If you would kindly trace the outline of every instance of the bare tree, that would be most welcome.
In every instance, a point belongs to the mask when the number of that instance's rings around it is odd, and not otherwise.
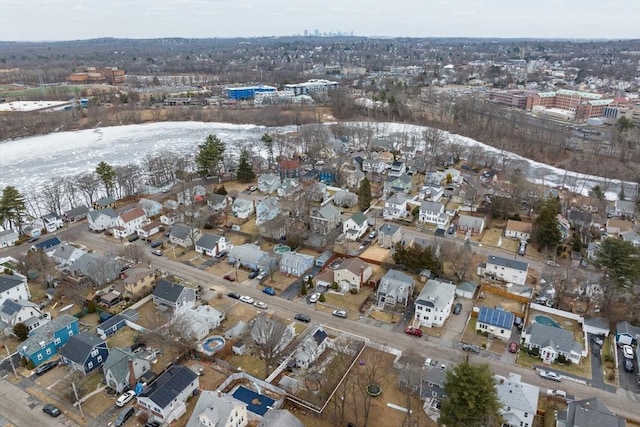
[[[98,189],[100,185],[99,180],[96,174],[92,172],[83,174],[76,177],[75,181],[76,183],[76,187],[83,197],[85,201],[88,206],[92,206],[98,197]]]
[[[134,264],[147,263],[149,259],[143,246],[136,243],[131,243],[126,246],[120,251],[120,255],[124,258],[134,263]]]
[[[18,262],[18,271],[24,275],[28,275],[29,271],[35,270],[43,279],[43,284],[46,286],[58,277],[59,273],[56,269],[56,264],[43,250],[39,249],[37,250],[28,250],[25,254],[17,256]]]
[[[405,406],[407,410],[403,425],[407,427],[417,426],[417,419],[414,418],[414,411],[412,407],[412,402],[415,395],[419,397],[423,371],[423,358],[416,350],[404,352],[399,362],[403,364],[398,373],[398,388],[406,390],[406,402]]]
[[[472,260],[474,253],[469,244],[460,245],[453,242],[446,241],[442,243],[441,250],[441,257],[447,261],[451,267],[452,273],[456,278],[460,282],[464,281],[473,271]]]
[[[251,329],[251,336],[260,353],[261,358],[265,361],[265,377],[268,376],[276,361],[280,356],[282,352],[293,336],[290,326],[281,318],[273,316],[269,316],[265,313],[260,313],[254,320]]]
[[[380,351],[372,350],[366,356],[365,365],[359,366],[355,373],[355,388],[359,393],[361,398],[362,406],[354,405],[354,410],[357,420],[357,414],[361,413],[363,418],[362,425],[365,427],[368,425],[372,398],[367,386],[379,383],[385,375],[384,357],[384,353]]]
[[[58,214],[62,214],[62,205],[65,191],[64,184],[64,180],[61,178],[54,178],[44,185],[41,189],[41,197],[45,208],[50,212]]]
[[[137,183],[140,177],[140,170],[139,166],[132,164],[126,164],[128,165],[114,167],[116,186],[115,190],[119,198],[127,197],[135,194]]]

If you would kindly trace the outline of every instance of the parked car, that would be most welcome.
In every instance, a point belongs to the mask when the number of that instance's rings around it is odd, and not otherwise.
[[[275,289],[272,287],[266,287],[261,291],[269,295],[274,296],[276,293]]]
[[[125,424],[127,420],[133,416],[135,412],[134,408],[130,406],[122,410],[115,421],[114,424],[115,427],[121,427]]]
[[[478,354],[480,353],[480,347],[476,346],[478,345],[467,344],[463,344],[462,347],[463,351],[472,352]]]
[[[630,372],[633,373],[635,369],[634,364],[632,359],[629,359],[625,358],[623,364],[624,369],[626,372]]]
[[[604,344],[604,340],[602,336],[598,335],[593,335],[591,341],[595,344],[601,346]]]
[[[509,352],[513,353],[517,353],[518,349],[518,346],[516,342],[511,342],[509,345]]]
[[[262,309],[267,309],[267,304],[261,301],[256,301],[252,304],[257,308]]]
[[[460,314],[462,309],[462,305],[461,303],[457,303],[454,308],[453,313],[454,315],[458,315]]]
[[[567,396],[566,391],[558,389],[554,390],[547,390],[547,395],[561,397],[566,399]]]
[[[333,316],[341,318],[347,318],[347,311],[343,309],[337,309],[332,311]]]
[[[368,237],[369,239],[373,239],[377,236],[377,232],[376,231],[372,231],[369,235]]]
[[[130,242],[134,242],[140,239],[140,236],[136,234],[133,235],[128,238],[129,243]]]
[[[622,350],[624,358],[631,359],[635,358],[634,357],[634,353],[633,348],[629,345],[623,345],[622,348]]]
[[[418,337],[422,337],[423,334],[421,329],[418,328],[408,327],[405,329],[405,333],[408,334],[413,335]]]
[[[135,392],[136,391],[130,390],[119,396],[116,402],[117,407],[122,407],[129,402],[135,397]]]
[[[145,425],[145,427],[160,427],[161,424],[159,422],[155,421],[150,421],[152,422],[147,422]]]
[[[321,294],[319,293],[313,293],[309,298],[309,302],[312,303],[316,303],[319,299]]]
[[[559,267],[559,264],[556,262],[552,260],[549,260],[545,263],[548,265],[556,267]]]
[[[259,271],[257,270],[253,270],[249,273],[248,277],[249,279],[253,279],[255,278],[259,275]]]
[[[310,318],[308,315],[304,314],[296,314],[294,317],[294,319],[305,323],[309,323],[311,319]]]
[[[518,255],[523,256],[526,254],[527,242],[525,241],[521,241],[518,251]]]
[[[39,376],[44,374],[50,370],[58,366],[59,362],[57,361],[51,361],[53,362],[48,362],[41,365],[36,368],[35,373],[35,374]]]
[[[260,271],[256,278],[259,280],[262,280],[267,277],[268,272],[264,270],[260,270]]]
[[[228,281],[233,282],[235,281],[235,276],[231,274],[227,274],[223,276],[224,279]]]
[[[47,404],[43,406],[43,411],[52,417],[58,417],[61,413],[60,409],[56,406],[52,404]]]
[[[453,225],[451,225],[448,229],[447,233],[451,235],[455,233],[455,226]]]
[[[31,243],[35,242],[39,240],[39,237],[33,237],[29,238],[27,242],[30,243]]]
[[[540,377],[547,379],[554,380],[552,381],[560,382],[561,378],[560,375],[554,372],[550,371],[540,371]]]
[[[151,244],[152,249],[153,248],[156,248],[162,246],[163,242],[161,241],[156,241]]]
[[[226,295],[229,297],[233,299],[240,299],[241,295],[235,292],[230,292]]]
[[[223,258],[227,255],[227,251],[223,251],[221,252],[217,254],[216,254],[215,258],[219,258],[219,259]]]
[[[161,256],[163,255],[163,251],[156,249],[152,251],[152,255],[153,254],[157,256]]]
[[[514,326],[515,326],[520,330],[522,329],[523,325],[523,319],[520,317],[515,317],[514,320]]]
[[[244,302],[248,304],[253,304],[254,302],[253,298],[252,298],[248,296],[244,295],[240,297],[240,301]]]

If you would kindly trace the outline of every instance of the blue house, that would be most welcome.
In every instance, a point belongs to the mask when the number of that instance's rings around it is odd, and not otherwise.
[[[23,342],[19,349],[20,354],[25,358],[33,362],[35,367],[47,361],[57,354],[60,348],[68,342],[69,338],[79,333],[78,319],[70,315],[62,314],[55,319],[35,330],[33,334]]]
[[[63,363],[85,374],[89,373],[103,365],[107,358],[109,353],[107,344],[103,339],[92,333],[88,332],[81,332],[80,334],[70,337],[66,344],[59,351]]]
[[[330,171],[325,170],[321,170],[319,174],[319,180],[324,183],[328,185],[331,185],[336,182],[336,178],[335,174]]]
[[[97,334],[103,338],[113,334],[126,325],[126,321],[137,321],[139,317],[138,312],[133,309],[127,309],[121,313],[116,315],[109,318],[105,321],[98,325],[96,330]]]

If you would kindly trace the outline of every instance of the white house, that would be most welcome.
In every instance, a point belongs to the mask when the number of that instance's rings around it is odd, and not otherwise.
[[[528,273],[528,263],[498,256],[493,256],[489,255],[485,264],[481,264],[478,269],[478,275],[481,276],[488,277],[520,285],[525,285]]]
[[[17,273],[8,274],[5,272],[0,275],[0,305],[4,303],[5,300],[29,300],[31,296],[26,277]]]
[[[116,225],[113,229],[113,234],[115,238],[125,238],[131,235],[136,234],[138,229],[142,228],[148,221],[147,215],[143,209],[139,207],[136,207],[120,214],[117,219]]]
[[[213,329],[218,328],[224,319],[224,314],[213,307],[206,305],[198,306],[197,308],[191,307],[185,305],[178,308],[174,314],[174,318],[180,318],[188,322],[189,328],[193,338],[199,341],[204,339],[208,335],[210,330]]]
[[[419,215],[419,221],[427,223],[436,225],[440,228],[444,228],[448,221],[448,217],[445,211],[444,207],[441,203],[430,201],[423,201],[420,206]]]
[[[413,293],[413,283],[414,281],[412,277],[400,271],[391,269],[380,279],[379,285],[376,291],[376,301],[378,307],[383,308],[399,308],[406,307],[409,300]]]
[[[172,228],[169,236],[169,240],[171,243],[185,248],[194,246],[202,234],[200,230],[192,226],[184,224],[175,224]]]
[[[0,319],[9,326],[13,328],[16,324],[21,323],[26,325],[30,334],[34,330],[52,320],[49,314],[42,312],[39,305],[24,299],[5,299],[3,303],[0,306]]]
[[[383,218],[388,220],[397,219],[404,219],[408,217],[410,213],[407,208],[407,201],[410,199],[403,194],[399,193],[395,193],[385,201],[385,206],[383,210]]]
[[[161,305],[176,309],[183,307],[190,308],[195,306],[196,294],[195,289],[175,283],[165,279],[160,279],[157,283],[152,293],[152,298],[155,305]]]
[[[347,240],[357,240],[364,235],[367,230],[369,224],[366,216],[361,212],[356,212],[347,220],[343,224],[343,232]]]
[[[400,161],[396,161],[392,163],[388,173],[389,176],[399,177],[407,172],[406,164],[404,162]]]
[[[538,387],[521,381],[521,376],[516,374],[510,373],[509,377],[505,378],[500,376],[495,376],[498,399],[501,405],[500,410],[502,417],[503,427],[532,427],[534,424],[534,418],[537,412],[539,393],[540,391]]]
[[[122,393],[128,388],[134,389],[137,381],[146,373],[151,372],[151,365],[149,360],[144,357],[150,355],[145,351],[140,351],[133,353],[128,349],[112,348],[102,367],[105,381],[107,386],[113,389],[118,393]]]
[[[513,220],[508,220],[505,230],[505,237],[510,238],[514,238],[527,241],[530,240],[532,231],[532,224],[525,222]]]
[[[141,198],[136,206],[143,209],[147,217],[152,217],[158,215],[162,212],[162,207],[163,209],[162,203],[151,199]]]
[[[373,272],[372,266],[359,258],[351,258],[344,261],[334,270],[328,269],[315,277],[316,284],[329,287],[333,281],[337,283],[341,292],[347,292],[351,290],[359,291],[363,285],[369,280]]]
[[[444,192],[444,187],[439,184],[432,183],[426,185],[422,187],[420,191],[420,195],[423,200],[428,200],[436,202],[443,196]]]
[[[325,349],[328,343],[328,334],[320,327],[312,334],[308,336],[298,347],[295,351],[293,357],[297,366],[304,369],[308,369],[313,362],[320,356]]]
[[[200,393],[198,400],[186,427],[245,427],[248,423],[247,404],[231,396],[213,391],[205,390]]]
[[[282,255],[280,262],[280,270],[281,272],[299,277],[314,266],[314,262],[315,258],[311,255],[294,252],[287,252]]]
[[[0,231],[0,248],[12,246],[16,245],[15,244],[19,239],[19,235],[12,229],[7,229],[9,230]]]
[[[364,172],[381,173],[385,171],[387,167],[387,163],[382,160],[378,159],[364,159],[362,165],[362,171]]]
[[[416,299],[414,303],[415,307],[415,312],[414,325],[429,327],[441,327],[449,316],[451,312],[451,308],[455,297],[456,286],[452,283],[444,282],[433,279],[429,279]]]
[[[256,213],[256,218],[255,222],[256,226],[258,226],[274,218],[280,214],[280,208],[278,198],[274,197],[268,197],[264,199],[257,202],[255,207]]]
[[[579,364],[583,354],[583,349],[581,344],[574,340],[574,336],[573,331],[535,322],[524,330],[522,336],[525,346],[530,349],[539,348],[539,356],[544,363],[553,363],[561,355],[574,363]]]
[[[511,333],[514,322],[514,317],[513,313],[504,310],[500,308],[483,307],[481,307],[477,317],[475,331],[484,332],[492,336],[500,339],[507,342],[511,337]]]
[[[137,233],[141,238],[148,239],[152,236],[160,232],[161,230],[162,224],[159,220],[154,220],[149,222],[145,225],[137,229]]]
[[[633,201],[619,200],[615,200],[615,216],[622,216],[632,218],[634,217],[636,210],[636,203]]]
[[[258,187],[259,191],[265,194],[269,195],[276,191],[280,187],[281,183],[280,177],[273,173],[268,173],[262,174],[258,177]]]
[[[52,213],[47,214],[41,217],[43,227],[50,233],[54,232],[59,229],[63,227],[64,225],[63,219],[58,214]]]
[[[463,233],[469,233],[472,235],[478,235],[482,233],[484,229],[485,223],[484,218],[467,215],[459,215],[457,226],[458,232]]]
[[[237,198],[232,204],[231,212],[233,216],[243,219],[245,219],[252,215],[255,209],[253,201],[239,198]]]
[[[186,366],[180,365],[173,365],[166,370],[142,391],[137,397],[137,401],[140,407],[148,411],[153,419],[169,424],[183,415],[186,411],[185,401],[195,393],[193,392],[199,388],[199,378],[197,374]]]
[[[88,219],[89,228],[94,231],[99,232],[107,230],[112,228],[116,226],[118,215],[112,208],[105,208],[103,209],[90,211],[87,217]]]
[[[228,251],[231,247],[231,243],[225,238],[227,237],[211,234],[204,234],[196,241],[195,248],[196,252],[197,252],[213,257],[223,252]]]

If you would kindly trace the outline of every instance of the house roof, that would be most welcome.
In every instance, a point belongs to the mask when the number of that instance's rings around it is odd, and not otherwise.
[[[444,207],[443,205],[437,202],[431,201],[422,201],[420,207],[420,211],[427,212],[440,212]]]
[[[389,235],[393,235],[400,230],[400,226],[396,224],[383,223],[379,228],[379,232],[382,234]]]
[[[596,397],[588,399],[569,402],[567,407],[565,425],[567,427],[599,427],[603,426],[614,427],[623,427],[627,424],[625,419],[614,414],[609,410],[603,402]]]
[[[209,204],[213,206],[215,206],[222,203],[226,200],[227,196],[222,194],[219,194],[214,192],[209,195],[208,200]]]
[[[610,330],[609,321],[608,319],[599,317],[585,317],[584,320],[584,324],[588,326],[589,326],[603,330],[609,331]]]
[[[471,292],[475,293],[478,287],[478,283],[473,282],[469,281],[465,281],[457,286],[457,290],[458,289],[465,292]]]
[[[628,335],[632,337],[640,337],[640,327],[634,326],[629,323],[630,322],[625,321],[621,321],[616,324],[616,334],[621,335],[619,334],[624,334]]]
[[[334,218],[340,216],[340,212],[333,204],[329,203],[325,204],[327,205],[322,206],[314,216],[317,217],[321,217],[325,219],[329,219]]]
[[[484,223],[484,219],[483,218],[466,215],[459,215],[458,222],[458,227],[462,226],[474,228],[479,228],[483,227]]]
[[[74,259],[79,259],[83,254],[88,253],[83,250],[66,243],[62,243],[56,247],[52,255],[54,257],[65,260],[70,261]]]
[[[161,375],[154,380],[138,397],[148,398],[161,408],[165,408],[171,402],[194,381],[198,378],[197,374],[185,366],[181,365],[175,365],[170,367]]]
[[[287,410],[279,409],[271,409],[264,415],[261,421],[258,425],[258,427],[304,427],[303,423]]]
[[[505,267],[527,272],[528,268],[528,263],[520,261],[510,259],[497,256],[493,256],[489,255],[487,259],[487,264],[491,264],[503,267]]]
[[[281,161],[279,165],[281,170],[288,170],[300,168],[300,163],[299,159],[291,159],[289,160],[285,160]]]
[[[114,198],[110,197],[103,197],[96,201],[96,205],[105,207],[115,203],[116,201]]]
[[[211,249],[215,248],[218,241],[223,238],[222,236],[211,234],[205,234],[197,240],[196,245],[197,246],[202,247],[207,249]]]
[[[38,328],[33,332],[31,336],[20,345],[20,351],[28,355],[32,354],[41,348],[39,343],[43,341],[48,342],[52,339],[51,336],[55,333],[71,324],[78,322],[78,319],[72,316],[65,314],[58,315],[58,317]]]
[[[241,245],[235,246],[229,250],[229,254],[228,256],[234,260],[241,260],[248,263],[258,263],[264,258],[268,256],[268,254],[260,249],[260,247],[254,244],[243,244]]]
[[[588,224],[592,221],[592,214],[589,212],[584,212],[580,210],[576,209],[570,209],[567,213],[567,217],[569,221],[574,222],[578,222]]]
[[[607,220],[606,227],[609,228],[618,228],[621,232],[629,230],[631,230],[633,226],[632,222],[630,221],[619,219],[611,218]]]
[[[111,371],[111,373],[117,381],[121,381],[127,379],[129,375],[129,368],[128,363],[129,359],[138,359],[143,360],[145,359],[138,358],[135,353],[131,353],[130,348],[123,349],[119,348],[112,348],[102,367],[104,373]]]
[[[9,230],[0,231],[0,240],[3,241],[17,240],[19,237],[18,233],[11,229],[7,229]]]
[[[185,240],[189,237],[190,227],[184,224],[176,224],[172,226],[170,234],[171,237],[181,240]]]
[[[160,279],[157,283],[153,292],[153,296],[175,303],[178,299],[182,293],[185,287],[179,284],[170,281],[165,279]]]
[[[312,265],[315,258],[311,255],[301,253],[293,252],[287,252],[282,255],[280,262],[281,265],[292,266],[302,266],[306,263]]]
[[[478,322],[504,329],[509,329],[513,326],[514,318],[513,313],[498,309],[481,306],[477,319],[477,323]]]
[[[156,228],[158,228],[162,226],[162,224],[161,222],[157,220],[154,220],[139,229],[146,232],[149,232]]]
[[[111,208],[102,208],[104,209],[94,210],[89,212],[88,215],[92,221],[94,221],[98,219],[102,214],[111,218],[117,218],[118,214]]]
[[[409,201],[409,198],[404,195],[400,193],[394,193],[392,196],[387,199],[386,203],[390,204],[397,205],[405,204],[408,199]]]
[[[397,297],[401,297],[406,300],[414,282],[412,277],[398,270],[389,270],[380,280],[378,291],[380,293]]]
[[[539,394],[539,388],[537,387],[520,381],[520,376],[512,374],[508,379],[502,378],[498,378],[496,387],[498,398],[503,408],[507,408],[502,415],[508,417],[515,416],[518,422],[510,425],[519,425],[521,421],[525,421],[518,416],[514,409],[523,413],[527,413],[532,415],[536,414]]]
[[[405,173],[399,176],[389,176],[385,179],[384,183],[392,184],[397,181],[401,181],[404,185],[410,184],[411,182],[411,177]]]
[[[336,270],[344,270],[344,269],[348,270],[354,274],[359,275],[363,269],[366,269],[370,267],[370,265],[364,261],[359,258],[355,257],[356,258],[351,258],[344,261],[339,266]]]
[[[412,285],[414,281],[412,277],[405,273],[394,269],[389,269],[384,275],[381,279],[381,285],[386,282],[399,282],[405,284]]]
[[[6,299],[0,307],[0,313],[2,313],[3,317],[13,317],[13,315],[19,312],[22,308],[27,307],[35,307],[39,309],[39,305],[32,302],[28,300],[22,299],[13,300],[11,299]]]
[[[446,307],[454,298],[456,286],[454,284],[433,279],[429,279],[426,283],[419,295],[415,301],[415,305],[430,305],[441,309]]]
[[[358,225],[360,226],[364,224],[367,220],[367,217],[361,212],[356,212],[349,218],[352,220]]]
[[[8,274],[0,274],[0,293],[7,291],[21,284],[26,282],[25,278],[14,274],[10,275]]]
[[[97,346],[105,343],[105,341],[96,335],[87,331],[79,333],[81,334],[71,336],[63,347],[59,350],[59,354],[72,361],[81,364],[87,359],[91,351]]]
[[[55,236],[48,239],[42,241],[34,245],[35,248],[38,249],[46,250],[50,248],[58,245],[62,243],[62,241],[56,236]]]
[[[530,223],[514,220],[507,220],[506,230],[511,231],[523,233],[531,233],[532,231],[532,224]]]
[[[527,332],[530,336],[529,342],[542,348],[551,347],[558,352],[570,353],[573,352],[581,353],[582,349],[582,345],[574,340],[573,332],[557,327],[547,325],[536,322],[527,328]]]
[[[220,396],[214,391],[204,390],[200,395],[190,418],[185,427],[223,426],[227,425],[231,414],[235,407],[239,405],[247,407],[247,404],[231,396],[224,394]]]
[[[80,216],[85,214],[89,212],[89,208],[87,206],[81,205],[76,207],[65,212],[65,216],[70,217]]]

